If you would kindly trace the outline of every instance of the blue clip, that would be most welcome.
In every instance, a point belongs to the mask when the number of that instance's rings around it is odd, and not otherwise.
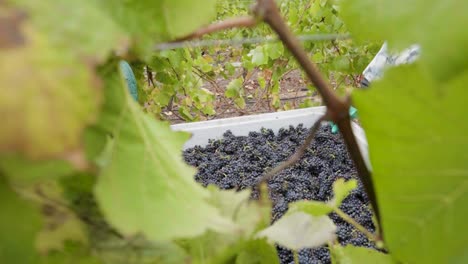
[[[357,118],[358,114],[358,110],[355,108],[351,106],[349,110],[349,114],[351,119],[353,119]],[[334,135],[335,134],[339,131],[338,127],[335,123],[331,122],[330,123],[331,127],[331,131]]]
[[[126,82],[126,83],[128,90],[133,98],[137,101],[138,101],[138,92],[136,79],[134,74],[130,66],[126,61],[122,60],[119,63],[120,70]]]

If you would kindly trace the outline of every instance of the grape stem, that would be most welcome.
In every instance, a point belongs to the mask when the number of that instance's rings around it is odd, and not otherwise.
[[[339,216],[348,223],[355,227],[355,228],[361,232],[370,240],[378,244],[382,241],[381,240],[378,236],[374,234],[369,231],[355,220],[340,209],[338,208],[334,208],[334,212],[338,214],[338,216]]]
[[[298,250],[293,250],[293,254],[294,262],[295,264],[299,264],[299,259]]]

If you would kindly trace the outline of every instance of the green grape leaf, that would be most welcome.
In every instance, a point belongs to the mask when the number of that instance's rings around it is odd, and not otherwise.
[[[255,240],[250,240],[246,242],[242,250],[236,258],[236,264],[280,264],[278,257],[275,247],[272,245],[267,243],[266,239],[257,239]]]
[[[259,84],[260,88],[264,89],[266,86],[266,80],[264,76],[259,74],[257,78],[257,80]]]
[[[235,103],[238,108],[244,109],[246,105],[246,104],[245,100],[243,96],[244,94],[243,79],[244,78],[240,77],[239,78],[231,80],[231,81],[228,85],[225,92],[225,96],[228,98],[233,98]]]
[[[268,56],[270,58],[273,60],[275,60],[283,56],[284,52],[284,48],[282,43],[272,43],[268,44],[265,44],[264,47],[264,51]]]
[[[236,243],[238,241],[238,237],[233,237],[211,231],[208,231],[201,235],[190,239],[181,239],[177,242],[190,256],[193,263],[227,263],[223,261],[207,261],[209,260],[231,258],[236,254],[239,249],[240,245]]]
[[[256,237],[266,237],[269,242],[278,244],[293,250],[299,250],[303,248],[311,248],[320,246],[334,239],[335,235],[336,227],[329,217],[325,216],[315,217],[309,214],[302,212],[294,212],[296,213],[287,214],[280,218],[279,220],[269,227],[257,233]]]
[[[207,263],[214,264],[237,263],[256,263],[260,264],[265,263],[279,263],[278,256],[274,245],[270,244],[264,239],[255,239],[251,238],[247,240],[243,239],[238,239],[211,232],[207,232],[203,236],[190,240],[179,240],[178,244],[184,248],[190,257],[191,263]]]
[[[192,33],[195,30],[214,19],[216,15],[216,10],[217,0],[204,0],[200,1],[184,0],[167,0],[163,1],[157,1],[161,9],[167,12],[162,20],[164,21],[168,32],[171,38],[182,36]]]
[[[215,259],[222,259],[231,257],[239,252],[244,252],[249,245],[248,240],[254,231],[268,225],[270,220],[270,214],[264,214],[262,213],[265,208],[256,201],[250,201],[251,190],[245,190],[238,192],[234,190],[221,190],[217,187],[211,185],[206,188],[210,191],[211,195],[208,202],[220,210],[221,215],[237,224],[237,232],[228,235],[210,231],[192,239],[185,239],[179,244],[188,251],[193,258],[193,262],[198,263],[213,263],[206,260],[211,258],[214,263],[218,263]],[[219,263],[226,263],[220,260]]]
[[[357,247],[350,245],[346,245],[345,247],[339,246],[333,246],[333,249],[331,250],[332,264],[374,264],[376,263],[381,264],[389,264],[396,263],[390,255],[377,251],[373,249],[361,247]]]
[[[241,78],[234,79],[228,84],[226,88],[225,95],[228,98],[233,98],[240,97],[243,93],[243,78],[239,77]]]
[[[43,205],[48,211],[47,219],[45,217],[46,227],[38,234],[37,241],[37,247],[39,251],[46,253],[52,251],[58,251],[63,250],[64,244],[68,241],[77,241],[86,244],[88,241],[85,231],[84,225],[71,211],[49,205]]]
[[[145,254],[145,260],[148,259],[145,263],[156,263],[173,264],[177,264],[186,262],[192,256],[188,256],[186,252],[180,246],[173,242],[166,242],[162,243],[150,243],[148,248],[143,250],[140,254]]]
[[[328,202],[314,201],[310,201],[306,200],[293,202],[289,206],[288,214],[296,212],[303,212],[309,214],[313,216],[323,216],[333,212],[334,209],[339,207],[344,199],[348,196],[351,191],[357,188],[357,181],[353,179],[346,182],[341,178],[334,182],[333,186],[334,198]]]
[[[32,183],[48,178],[56,178],[73,173],[76,169],[70,163],[64,160],[51,159],[43,160],[30,160],[18,154],[5,154],[0,156],[0,167],[5,174],[16,181],[27,183],[28,182]]]
[[[259,66],[268,64],[269,57],[266,50],[265,50],[263,46],[257,46],[257,47],[249,52],[248,56],[252,57],[251,58],[252,65]]]
[[[101,243],[97,246],[100,247],[98,254],[100,260],[101,258],[105,264],[110,263],[115,264],[140,263],[175,264],[181,264],[193,259],[192,256],[189,256],[186,251],[175,243],[170,241],[160,242],[151,242],[145,239],[140,236],[132,238],[130,243],[128,239],[120,239],[113,236],[113,237],[104,241],[98,241]]]
[[[0,82],[4,88],[0,97],[0,115],[2,119],[2,128],[0,132],[0,151],[20,153],[29,158],[61,157],[66,158],[81,147],[81,136],[83,129],[95,119],[95,115],[98,111],[100,92],[91,68],[84,63],[72,51],[64,49],[58,49],[49,38],[48,32],[39,31],[34,22],[26,16],[19,21],[15,32],[24,40],[19,44],[7,49],[0,48]],[[8,13],[0,15],[9,17]]]
[[[0,249],[0,263],[36,263],[38,257],[34,246],[34,242],[36,234],[39,230],[41,225],[41,221],[39,213],[37,209],[32,207],[29,203],[19,198],[17,194],[11,190],[5,178],[0,173]]]
[[[288,14],[287,18],[289,23],[293,25],[298,23],[299,21],[299,15],[298,13],[300,12],[288,12]]]
[[[43,264],[100,264],[105,262],[101,261],[98,257],[93,255],[92,251],[85,245],[78,243],[67,243],[63,250],[51,252],[46,255],[42,255],[38,263]]]
[[[211,102],[213,102],[215,99],[215,94],[207,89],[205,88],[201,88],[196,90],[196,92],[197,92],[195,97],[202,103]]]
[[[312,56],[312,61],[316,63],[322,63],[322,62],[324,59],[324,54],[321,52],[315,52]]]
[[[105,222],[105,220],[97,204],[93,193],[93,189],[97,180],[97,175],[86,173],[76,173],[67,177],[63,177],[59,179],[60,185],[63,189],[63,197],[71,210],[81,219],[85,219],[87,223],[92,223],[86,226],[92,231],[90,236],[96,236],[97,234],[102,237],[101,234],[106,234],[110,228]]]
[[[203,114],[212,116],[216,114],[216,112],[212,104],[211,103],[207,103],[201,110]]]
[[[165,65],[169,67],[171,66],[177,68],[179,68],[184,58],[183,50],[164,50],[159,53],[159,54],[162,58],[166,58],[170,64],[171,65]],[[161,69],[159,70],[165,70],[163,69],[165,68]],[[154,68],[157,69],[157,68],[158,67]]]
[[[204,73],[207,73],[213,71],[212,58],[210,58],[210,61],[208,58],[201,56],[200,56],[193,61],[195,65],[199,67]]]
[[[332,201],[331,202],[335,208],[341,207],[340,206],[342,202],[351,192],[352,191],[357,188],[357,180],[353,179],[350,180],[345,182],[344,178],[340,178],[334,182],[333,185],[333,189],[334,197]]]
[[[318,201],[314,201],[302,200],[304,201],[300,201],[294,202],[289,204],[289,208],[288,213],[298,212],[298,211],[306,213],[315,216],[321,216],[326,215],[332,212],[334,208],[330,205],[327,203]]]
[[[186,120],[191,121],[193,121],[195,118],[190,112],[189,108],[185,106],[180,106],[182,107],[179,107],[178,111],[181,116]]]
[[[114,137],[113,147],[107,165],[102,168],[95,189],[95,195],[102,211],[109,223],[125,235],[130,236],[141,233],[151,240],[163,241],[181,237],[193,237],[199,235],[208,229],[223,231],[232,230],[235,226],[232,222],[221,216],[218,210],[207,202],[211,193],[196,183],[193,177],[195,170],[184,163],[181,154],[182,146],[189,137],[187,133],[172,131],[167,123],[161,122],[144,113],[130,95],[126,87],[122,85],[123,79],[116,75],[117,69],[114,69],[114,73],[108,76],[106,86],[106,101],[100,121],[102,131],[106,131]]]
[[[244,109],[246,107],[246,103],[244,98],[243,97],[239,97],[239,98],[234,99],[234,101],[236,105],[237,106],[241,109]]]
[[[48,253],[52,251],[60,251],[64,249],[65,243],[70,241],[77,242],[83,245],[87,245],[88,239],[84,224],[68,207],[61,185],[57,181],[47,180],[29,186],[25,189],[23,188],[22,192],[41,206],[44,224],[43,228],[38,234],[36,241],[36,248],[42,253]]]
[[[37,30],[45,34],[53,47],[53,52],[58,52],[62,50],[69,50],[80,56],[91,58],[101,62],[109,55],[112,50],[124,50],[129,46],[127,33],[125,32],[101,9],[96,0],[81,1],[47,0],[40,1],[18,0],[14,0],[15,4],[27,12],[28,18]],[[44,14],[60,14],[58,15],[52,15],[44,16]]]
[[[344,56],[340,56],[340,57],[335,58],[332,63],[333,67],[336,71],[345,71],[349,69],[350,67],[350,62],[349,58]]]
[[[221,190],[214,186],[207,186],[211,194],[209,202],[221,211],[221,215],[229,219],[238,224],[238,229],[236,234],[246,237],[252,234],[259,224],[270,221],[262,218],[264,217],[261,213],[262,208],[258,202],[254,201],[250,201],[251,194],[251,190],[245,190],[238,192],[234,190]]]
[[[216,0],[205,0],[201,1],[183,0],[172,0],[150,1],[130,0],[118,2],[110,0],[98,1],[102,10],[107,12],[122,29],[130,34],[138,50],[144,55],[150,55],[155,43],[187,35],[214,19],[216,14]]]
[[[462,25],[468,25],[468,17],[465,12],[468,8],[468,1],[450,0],[443,1],[431,0],[377,0],[344,0],[342,4],[342,14],[348,27],[354,36],[369,40],[388,40],[390,45],[400,49],[416,43],[420,44],[422,48],[422,58],[439,80],[447,80],[464,70],[468,65],[466,57],[466,47],[468,43],[468,33]]]
[[[468,71],[442,85],[433,79],[432,75],[416,64],[403,66],[389,70],[383,80],[375,83],[370,90],[355,94],[355,100],[369,143],[374,180],[382,222],[386,245],[394,257],[402,262],[415,263],[448,263],[462,257],[467,249],[468,230],[465,225],[468,214],[468,171],[467,159],[468,137],[466,133],[468,110],[466,106],[466,83],[468,83]]]

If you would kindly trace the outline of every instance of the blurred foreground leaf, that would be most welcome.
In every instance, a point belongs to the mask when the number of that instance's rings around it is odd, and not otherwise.
[[[102,170],[95,189],[96,198],[108,222],[125,235],[132,236],[140,233],[154,241],[163,241],[180,237],[193,237],[201,234],[208,229],[224,231],[231,230],[235,227],[233,222],[221,216],[220,211],[206,201],[210,196],[209,191],[196,183],[193,177],[195,170],[183,162],[181,154],[182,147],[189,135],[185,133],[172,131],[167,123],[158,121],[143,112],[131,96],[117,73],[117,67],[110,76],[106,88],[106,104],[100,120],[101,127],[96,128],[113,136],[113,144],[108,160]]]
[[[462,259],[466,257],[468,231],[466,221],[468,214],[468,157],[466,150],[468,146],[467,121],[468,111],[466,107],[468,71],[442,85],[433,79],[433,76],[416,64],[390,70],[382,81],[373,84],[372,89],[355,95],[355,102],[360,111],[363,125],[369,142],[374,181],[382,220],[382,227],[385,237],[385,242],[393,256],[399,261],[413,263],[448,263],[452,261],[462,263]]]

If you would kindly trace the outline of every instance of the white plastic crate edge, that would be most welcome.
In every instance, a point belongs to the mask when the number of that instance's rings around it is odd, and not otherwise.
[[[221,139],[227,130],[231,130],[234,135],[239,136],[247,136],[250,131],[260,131],[261,128],[271,129],[276,133],[282,128],[287,128],[291,125],[296,126],[302,123],[306,127],[310,127],[325,113],[325,107],[312,107],[308,108],[279,112],[253,115],[198,122],[172,125],[171,128],[175,131],[184,131],[192,133],[192,137],[186,142],[183,148],[185,149],[193,147],[197,145],[205,146],[209,143],[209,139]],[[368,166],[370,168],[367,140],[363,129],[358,125],[353,122],[352,127],[358,143]]]

